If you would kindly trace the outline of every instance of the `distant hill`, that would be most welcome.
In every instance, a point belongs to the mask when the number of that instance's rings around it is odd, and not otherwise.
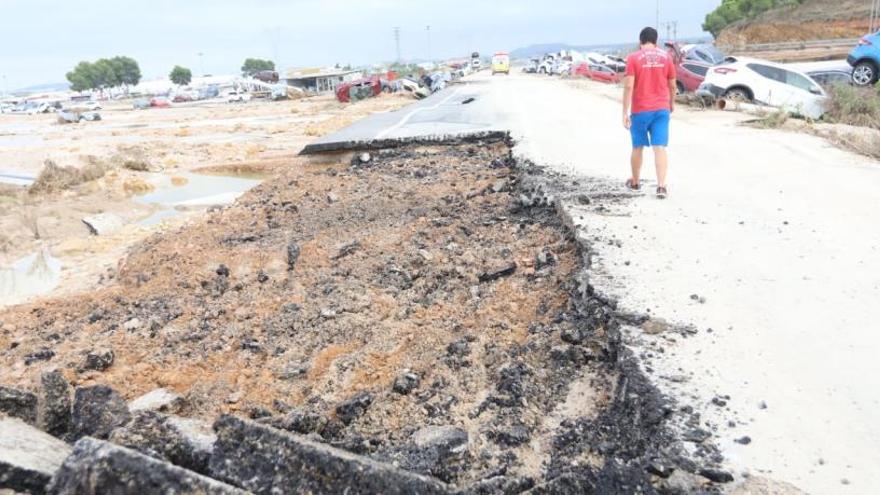
[[[746,44],[829,39],[856,38],[867,33],[870,19],[870,0],[802,0],[801,3],[781,7],[767,11],[753,18],[739,21],[725,28],[718,36],[718,44],[726,46],[738,46]]]
[[[70,84],[66,82],[62,83],[49,83],[30,86],[12,91],[13,94],[20,95],[25,95],[34,93],[53,92],[66,91],[70,89]]]

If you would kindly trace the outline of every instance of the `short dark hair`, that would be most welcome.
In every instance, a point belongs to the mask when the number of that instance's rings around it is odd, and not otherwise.
[[[658,41],[658,34],[657,30],[652,27],[645,27],[641,32],[639,36],[640,42],[642,45],[650,43],[656,45]]]

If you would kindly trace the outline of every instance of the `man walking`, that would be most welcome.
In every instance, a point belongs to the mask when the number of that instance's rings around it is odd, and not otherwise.
[[[654,148],[657,182],[657,198],[664,199],[667,195],[666,175],[668,166],[668,160],[666,148],[668,146],[670,117],[674,107],[676,70],[672,60],[668,53],[657,47],[658,33],[654,28],[648,27],[640,32],[640,50],[628,56],[626,64],[626,76],[624,80],[623,119],[624,128],[630,130],[633,148],[631,158],[632,177],[625,184],[631,190],[640,190],[640,173],[643,161],[644,148],[649,146]]]

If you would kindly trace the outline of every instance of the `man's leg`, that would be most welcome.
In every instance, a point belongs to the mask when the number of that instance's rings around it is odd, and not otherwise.
[[[643,162],[644,148],[650,146],[649,132],[648,127],[650,120],[650,114],[642,113],[637,113],[632,115],[630,128],[632,143],[631,166],[632,176],[631,180],[634,188],[638,188],[640,179],[640,174]]]
[[[669,141],[669,136],[670,112],[666,111],[658,111],[650,125],[650,131],[651,141],[654,151],[657,182],[659,188],[666,188],[667,184],[666,180],[667,178],[668,161],[667,148]]]
[[[668,158],[666,146],[654,146],[654,151],[656,170],[656,174],[658,187],[666,187],[666,180],[668,165]]]
[[[631,157],[631,161],[632,179],[634,185],[638,185],[640,180],[640,173],[643,163],[644,147],[634,147],[632,151]]]

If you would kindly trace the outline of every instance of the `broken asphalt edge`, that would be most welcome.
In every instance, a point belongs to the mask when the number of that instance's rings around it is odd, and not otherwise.
[[[353,151],[368,151],[398,148],[413,145],[438,145],[449,146],[459,144],[476,143],[480,142],[489,143],[507,141],[511,140],[509,131],[490,130],[492,131],[483,131],[400,138],[389,138],[358,140],[345,140],[341,141],[309,144],[300,151],[301,156],[323,153]]]
[[[527,493],[554,492],[579,487],[613,491],[634,486],[651,487],[651,478],[664,480],[677,470],[686,472],[693,490],[711,494],[718,491],[717,482],[726,483],[734,479],[721,468],[717,446],[710,439],[705,442],[705,450],[717,455],[715,459],[699,458],[685,449],[683,435],[679,428],[673,425],[672,416],[678,405],[676,400],[662,393],[643,369],[639,358],[624,342],[621,328],[631,325],[633,315],[620,312],[615,298],[598,290],[590,283],[593,256],[597,253],[594,245],[578,226],[569,207],[576,204],[579,191],[567,187],[564,182],[573,180],[574,176],[514,156],[515,142],[509,131],[484,131],[457,134],[326,143],[307,147],[299,154],[308,155],[346,151],[380,150],[422,145],[447,146],[504,142],[510,147],[509,160],[523,183],[531,176],[534,188],[544,197],[539,199],[552,209],[579,251],[580,267],[573,277],[579,298],[577,310],[589,320],[596,309],[611,316],[606,326],[604,371],[613,383],[613,396],[594,420],[587,420],[572,427],[601,430],[608,437],[602,446],[585,445],[585,449],[595,448],[608,457],[604,467],[587,475],[551,465],[547,469],[554,475]],[[594,200],[630,199],[627,195],[610,192],[591,195]],[[704,473],[719,473],[724,476],[708,476]]]

